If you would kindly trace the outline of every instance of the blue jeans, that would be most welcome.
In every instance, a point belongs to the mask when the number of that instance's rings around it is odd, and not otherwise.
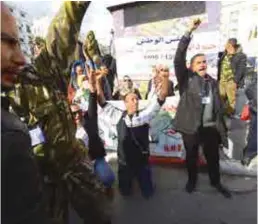
[[[251,117],[250,124],[249,128],[248,141],[245,154],[244,157],[247,158],[253,158],[256,154],[257,156],[257,113],[251,111]]]
[[[148,198],[152,196],[154,192],[154,189],[152,179],[152,175],[150,165],[147,165],[135,170],[129,167],[130,166],[119,165],[118,172],[119,189],[121,194],[124,196],[127,196],[131,195],[133,178],[136,178],[142,193],[142,197]]]

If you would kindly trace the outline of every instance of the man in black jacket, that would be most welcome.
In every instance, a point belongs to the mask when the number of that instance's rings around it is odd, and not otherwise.
[[[246,67],[247,59],[246,55],[242,51],[242,49],[235,38],[230,38],[227,42],[225,48],[225,52],[219,53],[218,72],[218,79],[219,83],[220,95],[224,104],[227,105],[227,111],[226,111],[229,116],[233,115],[235,111],[236,101],[236,93],[238,88],[243,88],[244,84],[244,80],[247,72]]]
[[[178,82],[180,97],[180,99],[175,120],[175,127],[182,135],[186,151],[186,163],[188,174],[188,181],[186,185],[186,191],[191,193],[195,190],[197,179],[197,169],[198,149],[201,144],[208,164],[208,171],[211,185],[213,186],[226,197],[231,197],[231,193],[220,184],[219,157],[219,145],[222,140],[227,140],[226,135],[226,127],[223,118],[223,112],[216,81],[206,73],[207,67],[206,59],[204,54],[198,54],[193,57],[190,62],[190,68],[186,68],[186,57],[187,49],[191,39],[191,34],[199,25],[201,21],[199,20],[195,20],[186,34],[180,40],[176,53],[174,61],[176,75]]]
[[[247,140],[247,144],[246,149],[244,153],[244,157],[242,161],[243,164],[248,166],[249,164],[252,160],[257,154],[257,77],[254,77],[251,84],[248,85],[245,92],[247,97],[249,101],[249,105],[250,115],[251,119],[250,120],[249,132]]]
[[[38,223],[47,223],[42,201],[42,187],[38,168],[32,154],[31,145],[31,139],[26,125],[20,121],[18,117],[9,112],[9,101],[6,95],[6,92],[13,88],[17,77],[25,63],[25,59],[20,47],[18,35],[18,29],[14,18],[6,5],[1,2],[1,86],[2,90],[1,95],[1,138],[2,142],[1,149],[1,184],[2,222],[10,224],[15,223],[19,224]]]

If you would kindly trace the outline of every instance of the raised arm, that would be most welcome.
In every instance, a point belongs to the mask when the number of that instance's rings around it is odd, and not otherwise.
[[[157,115],[165,101],[168,94],[168,79],[158,76],[154,78],[154,83],[156,91],[157,97],[158,98],[154,97],[150,104],[142,111],[140,111],[137,117],[133,117],[133,119],[134,119],[132,123],[137,126],[150,123],[151,120]]]
[[[88,113],[85,116],[85,121],[86,121],[84,126],[86,130],[89,137],[89,154],[92,160],[93,159],[102,158],[106,155],[104,145],[99,136],[98,120],[97,103],[97,98],[96,81],[96,77],[93,71],[89,71],[89,69],[87,69],[87,73],[89,78],[89,88],[90,92],[89,101]]]
[[[175,74],[177,78],[179,89],[180,95],[182,94],[183,88],[188,79],[188,70],[186,66],[186,59],[187,49],[190,43],[191,39],[191,34],[200,24],[200,20],[198,19],[199,20],[194,20],[193,22],[187,31],[180,40],[180,41],[177,48],[174,60]]]
[[[59,69],[61,69],[60,73],[65,74],[65,72],[69,66],[74,60],[75,56],[75,51],[80,31],[81,23],[83,19],[85,13],[91,1],[65,1],[49,27],[47,36],[46,41],[46,46],[38,57],[35,62],[37,67],[42,65],[39,63],[45,63],[44,69],[55,69],[57,63]],[[48,61],[50,60],[54,61],[54,63]],[[50,65],[51,67],[46,66]]]
[[[111,104],[107,102],[106,101],[103,90],[102,85],[103,72],[99,74],[96,74],[96,85],[98,100],[100,107],[101,105],[102,110],[102,114],[105,118],[111,122],[111,124],[117,124],[121,117],[122,117],[123,111],[115,107]]]

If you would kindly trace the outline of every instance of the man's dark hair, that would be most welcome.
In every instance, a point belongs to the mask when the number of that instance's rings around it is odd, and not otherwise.
[[[127,79],[131,80],[130,76],[126,75],[122,78],[124,79],[122,80]]]
[[[201,53],[197,53],[199,54],[196,54],[192,57],[190,61],[190,65],[192,65],[196,58],[201,56],[205,56],[205,54]]]
[[[236,50],[239,46],[238,42],[236,38],[230,38],[228,39],[228,43],[230,43]]]

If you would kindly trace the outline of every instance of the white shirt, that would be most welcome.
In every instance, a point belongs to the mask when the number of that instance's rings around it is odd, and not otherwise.
[[[87,148],[89,143],[89,139],[88,135],[85,130],[85,129],[81,126],[77,128],[75,137],[77,138],[75,139],[81,139],[84,143]]]

